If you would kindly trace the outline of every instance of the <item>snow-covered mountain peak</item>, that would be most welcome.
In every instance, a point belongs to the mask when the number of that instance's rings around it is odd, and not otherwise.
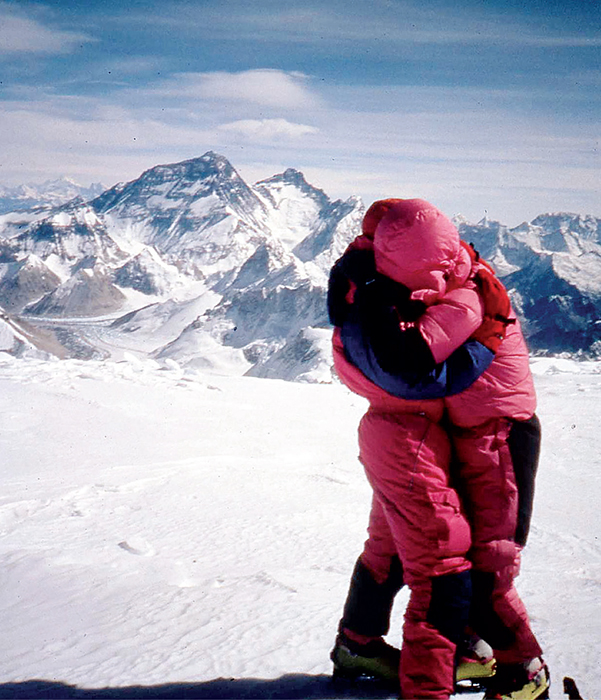
[[[283,202],[293,199],[309,199],[319,208],[327,205],[330,201],[329,197],[320,189],[313,186],[308,183],[303,173],[293,168],[288,168],[284,172],[258,182],[255,184],[254,189],[268,198],[276,208],[280,208]]]
[[[258,183],[257,186],[268,184],[272,186],[283,185],[292,185],[296,187],[300,190],[310,194],[314,196],[318,196],[324,199],[329,199],[325,193],[320,189],[309,184],[302,172],[294,168],[287,168],[283,173],[277,174]]]
[[[471,224],[471,222],[467,217],[460,213],[458,213],[451,217],[451,220],[453,224],[457,227],[461,225],[467,225]]]
[[[55,197],[63,197],[71,199],[76,196],[80,196],[87,200],[92,196],[96,196],[107,188],[101,183],[93,183],[88,187],[83,186],[72,177],[65,176],[55,179],[46,181],[40,185],[27,185],[30,194],[41,193],[51,194]]]
[[[329,269],[361,229],[364,206],[359,196],[332,201],[322,190],[310,184],[301,171],[291,167],[250,187],[226,158],[210,150],[197,158],[152,167],[130,182],[117,184],[89,203],[81,196],[51,209],[11,213],[0,217],[0,302],[10,313],[45,317],[56,330],[60,317],[72,319],[60,330],[69,341],[69,352],[106,354],[107,347],[149,347],[160,355],[163,349],[178,362],[203,362],[224,352],[241,372],[252,366],[254,376],[271,376],[290,361],[309,357],[321,333],[305,333],[306,328],[328,328],[325,298]],[[601,327],[597,323],[601,301],[601,219],[568,213],[544,214],[513,229],[487,217],[475,224],[460,216],[453,217],[462,237],[492,263],[510,291],[533,349],[565,350],[601,347]],[[131,314],[127,327],[117,324],[103,341],[103,330],[91,332],[89,320],[73,331],[73,319],[101,315]],[[168,320],[160,339],[154,335],[159,316]],[[158,309],[152,320],[139,311],[150,305]],[[281,352],[276,367],[269,365],[270,356]],[[186,313],[177,310],[185,302]]]
[[[324,220],[330,218],[335,211],[335,205],[323,191],[309,184],[302,172],[289,167],[284,172],[256,183],[254,189],[265,202],[268,210],[270,227],[289,250],[295,252],[309,239],[315,236],[318,231],[323,229]],[[322,251],[314,251],[314,257]],[[304,260],[312,258],[310,253]]]
[[[186,282],[186,277],[180,273],[176,267],[165,262],[153,247],[145,245],[140,252],[133,256],[123,265],[114,271],[113,277],[116,284],[122,288],[130,288],[150,296],[166,296],[185,286]]]
[[[12,211],[21,211],[41,207],[49,208],[59,206],[77,197],[81,197],[83,201],[88,201],[101,194],[105,188],[101,183],[94,183],[87,187],[81,185],[72,178],[68,177],[63,177],[38,184],[31,183],[12,187],[0,185],[0,214]]]
[[[498,220],[492,219],[487,215],[486,215],[478,222],[478,226],[491,230],[497,230],[503,226]]]
[[[104,224],[92,207],[80,200],[49,211],[47,216],[33,222],[21,232],[4,243],[4,255],[8,260],[20,261],[33,255],[45,263],[68,274],[69,269],[73,274],[79,268],[100,263],[107,264],[117,263],[125,258],[125,254],[107,233]]]
[[[203,156],[176,163],[158,165],[143,172],[141,176],[134,180],[125,184],[120,183],[95,200],[94,205],[99,211],[107,212],[116,208],[122,210],[136,206],[149,204],[151,208],[171,208],[189,205],[191,201],[214,194],[220,196],[243,192],[252,199],[252,192],[225,157],[209,152]]]
[[[53,210],[42,222],[54,227],[63,228],[73,227],[74,231],[80,235],[92,235],[94,229],[102,226],[102,222],[92,207],[86,204],[81,197],[77,198],[58,208]]]
[[[533,226],[538,226],[547,231],[560,233],[562,236],[571,233],[601,244],[601,220],[591,215],[586,215],[564,212],[541,214],[531,222]]]
[[[262,241],[271,235],[267,225],[268,213],[265,203],[244,181],[225,157],[209,152],[200,157],[177,163],[156,166],[146,171],[137,179],[111,189],[95,200],[93,204],[97,212],[104,217],[111,231],[118,238],[154,246],[160,254],[176,258],[191,258],[204,266],[207,274],[222,274],[243,263]]]
[[[240,178],[231,163],[224,157],[212,152],[208,152],[201,156],[180,162],[156,166],[144,172],[136,182],[140,183],[193,181],[202,180],[206,181],[233,180]]]

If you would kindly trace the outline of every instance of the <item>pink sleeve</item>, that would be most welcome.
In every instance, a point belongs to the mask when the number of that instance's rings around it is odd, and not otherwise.
[[[428,344],[436,363],[442,362],[448,358],[450,354],[464,343],[482,323],[483,317],[483,306],[480,296],[475,287],[462,287],[449,292],[439,301],[428,308],[419,320],[419,327],[422,335]]]

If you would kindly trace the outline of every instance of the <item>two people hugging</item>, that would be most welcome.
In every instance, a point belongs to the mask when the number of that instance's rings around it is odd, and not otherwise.
[[[514,586],[521,551],[527,539],[540,443],[540,424],[535,414],[536,398],[525,341],[505,289],[488,264],[469,246],[461,241],[455,225],[433,205],[420,199],[389,199],[375,202],[364,215],[362,231],[331,270],[328,294],[328,311],[333,327],[334,366],[342,382],[370,402],[359,426],[359,456],[373,491],[367,541],[356,563],[332,655],[336,675],[374,675],[396,682],[401,698],[450,698],[458,680],[486,680],[486,698],[531,699],[548,696],[549,674],[525,608]],[[394,596],[405,583],[410,589],[400,652],[382,639],[388,631]]]

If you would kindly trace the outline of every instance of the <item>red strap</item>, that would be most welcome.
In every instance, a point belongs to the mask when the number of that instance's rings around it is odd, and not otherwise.
[[[495,353],[506,334],[508,325],[514,323],[516,319],[510,319],[511,307],[510,299],[504,286],[498,278],[490,264],[483,260],[474,248],[462,241],[462,245],[468,252],[472,261],[472,267],[476,267],[474,279],[480,291],[484,307],[484,315],[482,324],[475,332],[472,337],[490,349]]]

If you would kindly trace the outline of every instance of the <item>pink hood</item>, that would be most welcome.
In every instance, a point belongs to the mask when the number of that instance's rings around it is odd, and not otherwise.
[[[471,271],[472,264],[468,253],[461,245],[458,231],[451,221],[433,205],[421,199],[389,200],[374,203],[366,215],[370,217],[370,222],[377,220],[374,236],[374,249],[376,265],[379,272],[403,284],[413,291],[412,297],[431,305],[447,292],[464,284]]]

